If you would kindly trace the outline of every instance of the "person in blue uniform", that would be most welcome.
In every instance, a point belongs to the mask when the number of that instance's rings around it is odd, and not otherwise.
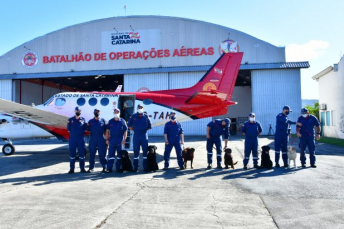
[[[143,165],[144,171],[148,172],[147,167],[147,158],[148,142],[148,138],[147,131],[152,128],[151,127],[151,123],[149,117],[145,114],[144,113],[143,106],[142,104],[138,104],[137,108],[137,112],[130,117],[128,124],[129,129],[134,131],[133,138],[134,157],[133,160],[133,171],[137,173],[139,166],[139,157],[140,147],[142,148],[143,160]]]
[[[84,173],[86,172],[85,167],[85,148],[84,135],[87,129],[87,124],[86,120],[82,117],[80,117],[81,113],[81,109],[77,106],[74,111],[76,115],[72,117],[68,120],[67,129],[70,134],[69,143],[70,166],[70,169],[68,173],[70,174],[74,173],[75,166],[76,148],[78,148],[79,156],[79,160],[80,172]]]
[[[124,147],[127,136],[127,132],[128,128],[126,123],[124,119],[120,118],[120,110],[116,108],[114,110],[114,118],[109,120],[107,127],[106,140],[107,138],[106,143],[109,144],[108,156],[107,167],[107,173],[111,173],[113,170],[113,165],[115,160],[116,152],[117,152],[116,172],[120,172],[121,170],[121,157],[119,157],[119,153]]]
[[[297,128],[296,126],[297,135],[300,139],[300,158],[302,166],[302,167],[306,167],[306,158],[305,153],[306,147],[308,147],[310,158],[310,163],[312,168],[316,168],[315,161],[316,163],[315,151],[315,138],[317,139],[316,140],[320,140],[320,136],[321,128],[320,124],[318,120],[315,116],[309,114],[309,113],[308,109],[304,108],[302,108],[301,113],[302,114],[298,119]]]
[[[165,161],[164,166],[164,170],[167,170],[169,166],[170,154],[172,150],[173,146],[174,147],[176,152],[178,164],[181,170],[185,169],[184,168],[182,154],[182,150],[181,145],[185,144],[184,143],[184,136],[182,127],[180,123],[176,120],[176,116],[175,113],[170,117],[170,121],[165,124],[164,131],[165,144],[164,161]]]
[[[244,166],[244,169],[247,169],[247,166],[251,152],[252,152],[254,168],[258,168],[258,136],[261,134],[262,130],[261,124],[257,121],[256,122],[256,118],[255,113],[250,113],[249,116],[249,120],[244,123],[241,130],[243,135],[245,135],[245,147],[244,151],[245,155],[243,162]]]
[[[225,144],[224,148],[228,148],[227,147],[229,136],[229,126],[231,122],[229,118],[225,118],[227,119],[216,119],[210,122],[207,126],[207,142],[206,146],[207,150],[207,158],[208,164],[207,169],[211,169],[212,168],[213,146],[215,143],[217,154],[217,168],[221,169],[222,168],[221,164],[222,158],[221,154],[222,152],[222,148],[221,143],[222,139],[222,135],[224,135]]]
[[[284,106],[283,109],[282,113],[279,113],[276,117],[276,127],[274,139],[275,147],[275,167],[279,168],[280,151],[282,151],[282,158],[284,163],[284,167],[288,167],[287,145],[288,143],[291,131],[291,125],[295,124],[297,123],[290,120],[289,120],[288,116],[291,111],[290,107],[288,106]]]
[[[89,149],[90,154],[89,157],[89,170],[86,172],[92,172],[94,171],[95,161],[95,157],[97,149],[98,147],[98,157],[103,169],[102,172],[105,172],[106,161],[105,156],[106,158],[106,150],[107,148],[105,140],[104,135],[106,131],[106,121],[102,118],[98,117],[100,116],[100,110],[96,109],[94,109],[94,118],[90,119],[88,123],[88,131],[90,132]]]

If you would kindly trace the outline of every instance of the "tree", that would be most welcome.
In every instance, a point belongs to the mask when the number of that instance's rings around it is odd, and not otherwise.
[[[304,106],[309,110],[309,113],[317,117],[318,120],[320,120],[319,117],[319,102],[315,102],[314,105],[314,107],[313,107],[309,105]]]

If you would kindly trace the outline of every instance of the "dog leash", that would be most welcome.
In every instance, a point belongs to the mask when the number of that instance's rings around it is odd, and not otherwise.
[[[291,145],[293,145],[296,139],[297,138],[292,138],[292,140],[290,144]]]

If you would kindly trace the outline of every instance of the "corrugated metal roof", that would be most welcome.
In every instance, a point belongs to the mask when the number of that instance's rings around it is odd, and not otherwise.
[[[187,72],[191,72],[208,71],[211,66],[209,65],[205,65],[201,66],[184,66],[170,67],[152,68],[130,69],[103,70],[88,71],[54,72],[45,73],[27,74],[8,74],[0,75],[0,79],[18,79],[41,78],[69,77],[87,76],[102,75],[111,75],[134,74],[160,73]],[[310,66],[308,62],[286,62],[282,63],[270,63],[248,64],[241,64],[240,70],[256,70],[279,69],[286,69],[305,68],[309,68]]]

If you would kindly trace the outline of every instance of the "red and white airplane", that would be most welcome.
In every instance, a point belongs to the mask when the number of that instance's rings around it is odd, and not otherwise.
[[[193,86],[189,88],[144,92],[99,92],[81,93],[69,92],[56,94],[43,104],[33,107],[28,106],[5,100],[0,99],[0,111],[3,115],[0,119],[2,121],[0,125],[0,137],[9,142],[3,148],[4,155],[10,155],[14,153],[15,149],[10,139],[18,138],[41,137],[55,136],[61,140],[68,141],[69,134],[66,128],[68,119],[74,115],[74,109],[77,105],[82,108],[82,116],[87,120],[93,118],[93,112],[95,108],[101,110],[101,117],[107,120],[113,118],[113,109],[118,107],[121,111],[121,117],[127,120],[132,113],[136,112],[136,107],[139,103],[144,104],[144,110],[150,118],[152,126],[164,125],[169,118],[171,110],[175,111],[179,121],[184,121],[216,116],[223,115],[227,113],[228,106],[235,104],[231,99],[243,55],[243,53],[225,53],[217,61],[199,81]]]

